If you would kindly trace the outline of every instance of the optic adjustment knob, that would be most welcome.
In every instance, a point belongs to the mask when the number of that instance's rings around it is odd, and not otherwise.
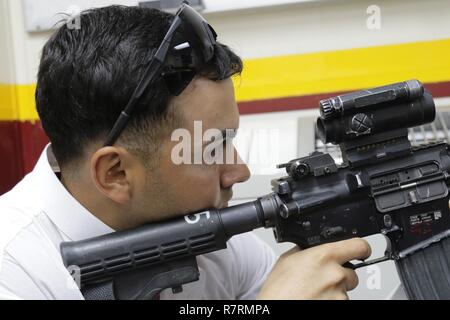
[[[332,118],[335,112],[335,111],[332,105],[331,99],[325,99],[327,100],[322,100],[319,102],[320,108],[320,113],[322,118],[324,119],[328,119]]]

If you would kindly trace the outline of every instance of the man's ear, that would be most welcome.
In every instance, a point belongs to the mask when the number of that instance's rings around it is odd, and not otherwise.
[[[131,199],[132,181],[130,181],[130,174],[127,174],[128,166],[129,162],[127,161],[130,155],[124,148],[112,146],[99,148],[92,156],[90,163],[90,170],[92,179],[98,190],[113,201],[120,204],[125,204]]]

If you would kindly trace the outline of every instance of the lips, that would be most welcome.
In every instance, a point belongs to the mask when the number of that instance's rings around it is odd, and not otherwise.
[[[220,203],[220,206],[219,204],[218,209],[220,209],[228,207],[229,203],[229,200],[232,198],[228,198],[228,200],[226,200]]]
[[[225,203],[220,205],[219,209],[227,208],[229,204],[228,203],[228,202]]]
[[[229,201],[230,201],[232,197],[230,197],[232,196],[228,197],[228,199],[224,201],[220,204],[219,209],[225,208],[229,206]]]
[[[230,188],[229,190],[227,190],[223,193],[223,197],[225,200],[221,202],[219,206],[218,205],[218,209],[220,209],[228,207],[229,203],[229,202],[232,198],[233,194],[233,192]]]

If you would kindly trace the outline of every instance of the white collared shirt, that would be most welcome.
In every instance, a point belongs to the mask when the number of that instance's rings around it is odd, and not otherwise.
[[[99,220],[78,202],[64,187],[55,173],[58,168],[49,144],[43,152],[33,171],[29,174],[9,192],[0,197],[0,299],[84,299],[62,261],[59,248],[62,241],[76,241],[114,232],[111,228]],[[276,258],[270,247],[251,232],[233,237],[229,242],[227,249],[209,253],[197,257],[201,280],[183,286],[183,292],[174,295],[170,289],[161,292],[161,299],[255,299],[267,275],[272,268]]]

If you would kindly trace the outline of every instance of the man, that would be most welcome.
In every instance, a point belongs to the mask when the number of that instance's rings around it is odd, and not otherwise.
[[[179,128],[187,129],[193,136],[195,121],[201,121],[203,129],[238,130],[239,116],[230,77],[241,72],[243,63],[230,49],[220,43],[214,43],[211,59],[193,69],[164,69],[142,93],[126,124],[111,131],[124,108],[135,94],[147,67],[159,53],[158,49],[170,26],[174,28],[173,16],[156,10],[133,7],[114,6],[85,12],[81,16],[81,29],[72,29],[63,26],[55,32],[43,48],[37,83],[36,102],[43,127],[52,143],[43,152],[34,170],[11,191],[0,198],[0,298],[23,299],[84,299],[62,262],[58,245],[63,241],[75,241],[166,219],[209,207],[224,208],[232,196],[232,186],[249,178],[248,167],[241,163],[229,137],[221,141],[236,160],[231,163],[176,164],[173,160],[173,149],[180,142],[171,140],[172,131]],[[228,249],[199,256],[200,281],[185,285],[183,293],[173,294],[169,289],[162,292],[161,299],[297,299],[305,298],[345,299],[347,291],[357,287],[356,272],[341,266],[347,261],[366,258],[371,254],[368,244],[359,238],[300,251],[294,248],[275,261],[275,257],[267,245],[250,233],[233,237],[228,243]],[[176,50],[184,50],[191,31],[182,25],[174,37],[181,45]],[[187,57],[177,59],[172,56],[174,66]],[[170,54],[165,61],[169,66]]]

